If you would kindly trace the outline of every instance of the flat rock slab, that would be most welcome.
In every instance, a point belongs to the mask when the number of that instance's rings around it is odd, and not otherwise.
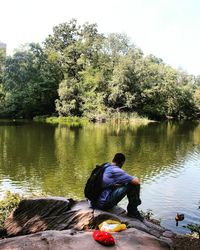
[[[49,198],[26,199],[21,201],[18,206],[10,215],[5,221],[4,228],[7,232],[7,236],[14,236],[25,235],[42,231],[49,230],[60,230],[71,229],[82,230],[89,225],[93,217],[93,210],[88,208],[86,209],[81,209],[77,202],[71,199],[67,199],[60,197],[47,197]],[[71,208],[75,206],[74,209]]]
[[[159,240],[155,237],[139,230],[131,228],[121,232],[112,234],[115,239],[116,245],[111,247],[103,246],[97,242],[92,238],[92,232],[79,232],[75,233],[69,230],[57,231],[51,230],[25,236],[20,236],[12,238],[4,239],[0,241],[0,249],[3,250],[52,250],[79,250],[101,250],[105,249],[116,250],[166,250],[171,248],[164,242]]]
[[[125,250],[132,249],[170,249],[171,242],[170,238],[173,234],[161,227],[146,220],[142,222],[138,220],[127,217],[125,210],[119,207],[115,207],[111,210],[106,212],[98,209],[92,209],[85,200],[81,201],[75,201],[71,199],[67,199],[60,197],[50,197],[46,198],[42,198],[22,200],[17,207],[6,220],[4,226],[5,235],[7,239],[0,240],[0,249],[25,249],[29,250],[34,249],[60,249],[58,250],[67,249],[90,249],[94,250],[101,249],[105,249],[105,247],[94,241],[88,230],[96,228],[102,221],[109,219],[113,219],[126,224],[128,229],[119,233],[114,233],[114,236],[117,241],[117,246],[109,248],[112,249],[121,249]],[[19,237],[23,235],[27,236]]]

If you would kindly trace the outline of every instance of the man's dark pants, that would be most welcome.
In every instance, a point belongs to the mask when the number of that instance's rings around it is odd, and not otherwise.
[[[141,204],[140,195],[140,185],[126,184],[125,185],[113,188],[113,190],[109,196],[107,200],[105,205],[102,206],[104,207],[100,207],[101,209],[106,210],[113,208],[116,205],[127,195],[128,201],[127,211],[129,215],[133,215],[137,213],[137,206]]]

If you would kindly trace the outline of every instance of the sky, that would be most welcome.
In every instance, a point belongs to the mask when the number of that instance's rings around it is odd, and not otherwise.
[[[200,0],[0,0],[0,41],[7,43],[7,50],[8,54],[12,55],[14,49],[18,48],[23,44],[33,42],[37,42],[42,43],[49,34],[52,34],[53,27],[64,22],[68,22],[73,18],[77,19],[78,23],[82,24],[86,22],[93,23],[97,23],[99,32],[106,34],[115,32],[127,34],[130,39],[137,47],[141,48],[145,55],[152,54],[164,60],[164,62],[176,68],[181,68],[190,74],[200,75]]]

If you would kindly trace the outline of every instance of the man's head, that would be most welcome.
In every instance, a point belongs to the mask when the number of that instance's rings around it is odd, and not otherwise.
[[[114,163],[121,168],[123,165],[125,161],[125,155],[121,153],[116,153],[112,161]]]

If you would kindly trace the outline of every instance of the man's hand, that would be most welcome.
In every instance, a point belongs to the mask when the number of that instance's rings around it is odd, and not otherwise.
[[[134,185],[139,185],[140,184],[140,180],[136,177],[135,178],[134,177],[130,183]]]

